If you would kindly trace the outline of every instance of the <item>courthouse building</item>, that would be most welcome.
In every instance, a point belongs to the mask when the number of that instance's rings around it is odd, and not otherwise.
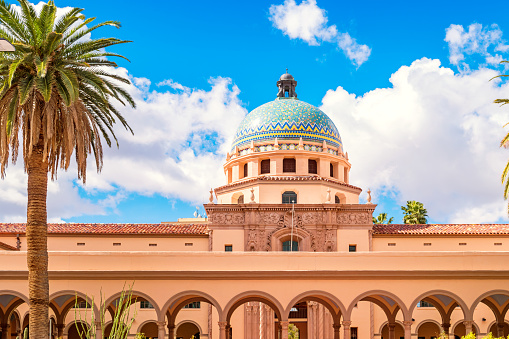
[[[149,338],[268,339],[288,338],[289,328],[297,328],[300,339],[433,339],[442,331],[455,338],[472,331],[479,335],[507,336],[509,332],[507,313],[509,306],[509,225],[482,224],[374,225],[371,220],[376,205],[370,202],[359,204],[360,188],[349,183],[351,164],[335,124],[323,111],[297,98],[295,78],[286,73],[279,78],[277,98],[251,111],[239,126],[224,165],[225,185],[211,191],[210,201],[204,204],[208,218],[191,218],[157,224],[49,224],[50,334],[52,338],[78,339],[74,312],[82,312],[82,323],[92,327],[99,337],[111,330],[111,316],[124,285],[134,283],[132,289],[138,311],[131,329],[132,336],[141,331]],[[25,224],[0,224],[0,339],[14,339],[28,324],[28,298]],[[101,325],[98,306],[83,301],[88,296],[99,302],[102,296],[107,308],[105,323]],[[96,321],[89,321],[94,312]]]

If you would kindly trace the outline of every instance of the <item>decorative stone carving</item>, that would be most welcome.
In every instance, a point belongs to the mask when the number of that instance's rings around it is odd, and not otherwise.
[[[291,212],[287,212],[279,217],[278,226],[281,227],[291,227],[292,225],[292,214]],[[302,221],[302,217],[300,215],[294,214],[293,219],[293,227],[302,227],[303,223]]]
[[[282,213],[272,212],[261,212],[259,218],[260,218],[260,222],[267,225],[276,225],[283,214]]]
[[[240,213],[215,213],[210,216],[211,220],[212,218],[211,222],[217,224],[244,224],[245,219],[244,214]]]
[[[347,213],[342,213],[338,214],[337,219],[337,223],[342,224],[368,224],[371,222],[370,215],[367,213],[355,212],[345,212]]]
[[[258,231],[255,229],[250,229],[248,233],[247,247],[246,250],[249,251],[257,251],[258,247]]]
[[[322,216],[321,212],[304,212],[301,217],[303,224],[317,224],[322,222]]]

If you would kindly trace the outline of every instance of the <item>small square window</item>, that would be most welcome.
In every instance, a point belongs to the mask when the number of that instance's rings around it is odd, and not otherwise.
[[[185,246],[193,246],[193,243],[185,243]]]
[[[431,243],[423,243],[423,246],[431,246]]]
[[[231,245],[225,245],[225,252],[232,252],[233,250],[233,246]]]
[[[460,246],[464,246],[468,244],[466,243],[459,243]]]
[[[396,246],[396,243],[389,243],[386,245],[391,246]]]
[[[494,243],[495,246],[500,246],[503,244],[501,243]]]
[[[78,246],[85,246],[85,243],[78,242],[77,245]]]
[[[157,243],[149,243],[149,247],[156,247],[157,245]]]
[[[121,246],[121,243],[113,243],[113,246]]]
[[[350,244],[349,247],[349,252],[356,252],[357,247],[358,246],[354,244]]]

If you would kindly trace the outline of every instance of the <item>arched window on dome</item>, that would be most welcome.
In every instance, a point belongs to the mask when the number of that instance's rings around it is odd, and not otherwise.
[[[282,195],[282,203],[284,204],[288,204],[297,203],[297,195],[295,192],[291,191],[285,191]]]
[[[260,174],[270,174],[270,159],[265,159],[260,162]]]
[[[311,174],[317,174],[317,161],[312,159],[308,159],[308,173]]]
[[[294,173],[296,172],[296,162],[295,158],[287,158],[283,159],[283,172],[287,172]]]
[[[244,204],[244,195],[243,195],[239,196],[239,197],[237,201],[238,204]]]
[[[335,195],[335,202],[336,204],[340,204],[340,202],[341,204],[340,199],[338,195]]]

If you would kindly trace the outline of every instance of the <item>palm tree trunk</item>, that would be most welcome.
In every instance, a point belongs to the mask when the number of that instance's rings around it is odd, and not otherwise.
[[[29,337],[32,339],[48,339],[49,318],[48,314],[49,300],[48,263],[47,238],[47,212],[46,208],[48,167],[46,162],[43,161],[43,138],[41,134],[38,142],[33,148],[28,160],[28,183],[27,226],[26,230],[27,242],[27,262],[29,274],[28,278],[29,286]]]

